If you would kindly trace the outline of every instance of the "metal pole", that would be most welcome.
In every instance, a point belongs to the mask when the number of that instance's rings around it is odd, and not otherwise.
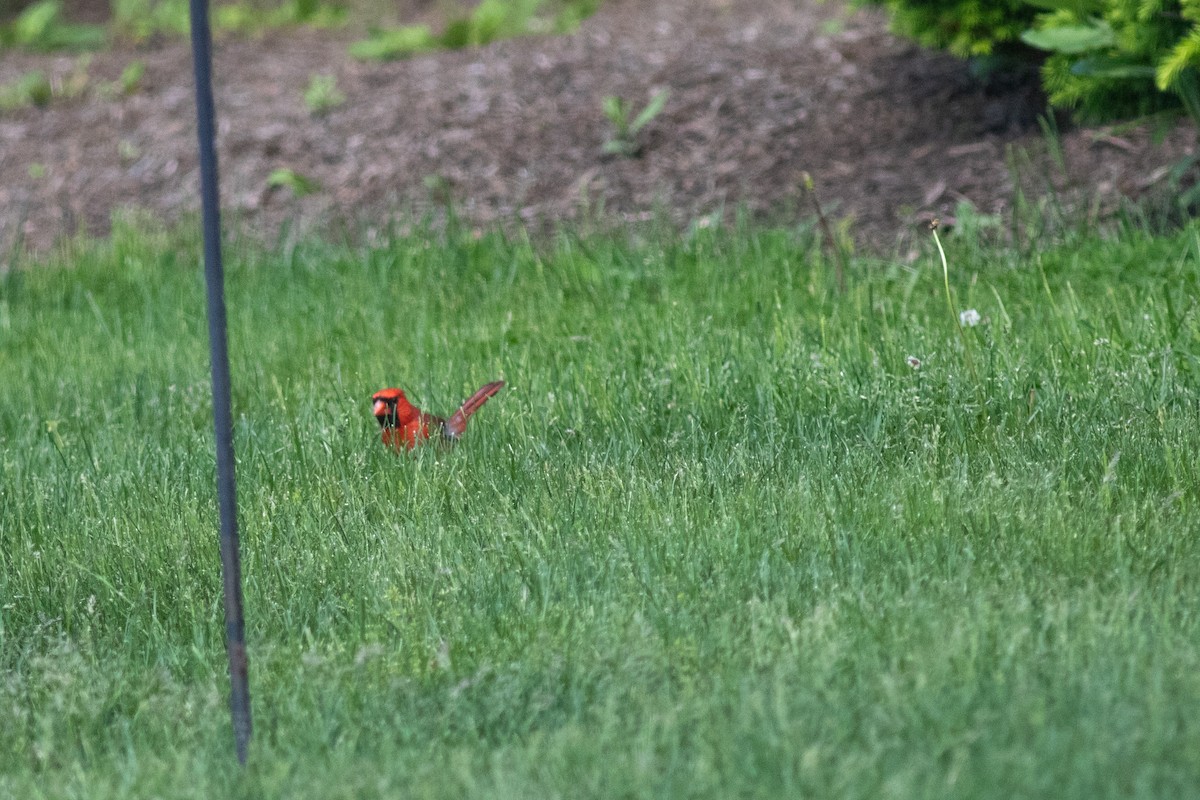
[[[215,144],[215,114],[211,81],[211,41],[208,0],[190,0],[191,27],[198,131],[205,270],[206,278],[220,526],[220,549],[222,565],[227,648],[231,686],[231,715],[237,758],[242,765],[246,762],[252,726],[248,680],[248,664],[245,645],[238,530],[237,525],[229,363],[227,346],[223,267],[221,258],[218,180]]]

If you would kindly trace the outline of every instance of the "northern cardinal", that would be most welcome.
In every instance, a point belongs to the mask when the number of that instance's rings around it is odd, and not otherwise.
[[[373,412],[381,427],[381,437],[384,444],[399,451],[403,447],[410,449],[436,435],[443,441],[452,444],[461,437],[471,416],[492,396],[504,386],[504,381],[495,381],[485,385],[477,391],[448,419],[429,414],[418,409],[409,402],[401,389],[387,388],[373,394]]]

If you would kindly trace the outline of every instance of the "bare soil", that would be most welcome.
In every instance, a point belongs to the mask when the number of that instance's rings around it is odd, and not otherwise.
[[[1046,108],[1034,75],[976,78],[965,63],[889,35],[883,15],[816,0],[610,0],[572,36],[525,38],[383,64],[357,62],[346,54],[355,31],[286,30],[255,38],[222,38],[215,48],[222,196],[228,219],[270,237],[287,221],[302,228],[340,223],[368,225],[453,204],[461,216],[480,226],[496,224],[540,226],[575,219],[637,220],[663,213],[680,223],[740,207],[776,219],[811,214],[802,176],[809,172],[829,216],[846,220],[859,243],[890,248],[915,233],[920,220],[951,214],[962,199],[989,213],[1010,209],[1018,183],[1025,192],[1054,192],[1059,201],[1100,213],[1165,185],[1168,165],[1195,148],[1195,132],[1185,124],[1173,125],[1161,140],[1147,127],[1061,129],[1061,161],[1037,120]],[[41,249],[80,231],[104,234],[115,210],[136,206],[170,223],[198,206],[191,58],[187,41],[163,40],[99,53],[86,66],[86,86],[76,97],[0,115],[0,245]],[[604,155],[601,147],[613,133],[601,110],[605,95],[620,95],[640,109],[659,88],[671,91],[665,109],[641,132],[639,158]],[[65,87],[81,64],[72,56],[7,53],[0,60],[0,84],[39,68]],[[309,112],[302,95],[313,75],[334,75],[346,101],[324,115]],[[100,90],[135,59],[146,64],[140,87],[125,97]],[[303,197],[267,183],[272,171],[287,168],[315,182],[320,189]]]

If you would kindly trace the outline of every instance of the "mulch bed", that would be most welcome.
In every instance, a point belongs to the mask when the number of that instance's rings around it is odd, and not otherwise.
[[[252,39],[223,38],[216,47],[216,70],[223,196],[228,217],[247,230],[272,237],[284,223],[372,225],[453,205],[472,224],[544,226],[582,218],[624,221],[663,215],[679,223],[740,208],[779,222],[811,214],[802,175],[811,174],[823,205],[861,244],[891,249],[916,234],[921,219],[952,215],[960,200],[992,213],[1011,209],[1017,186],[1030,195],[1053,191],[1060,202],[1103,214],[1127,198],[1166,188],[1166,166],[1195,148],[1195,132],[1186,124],[1172,125],[1159,141],[1149,126],[1114,129],[1061,127],[1061,162],[1037,120],[1046,110],[1034,76],[975,78],[966,63],[892,37],[880,13],[848,11],[842,4],[780,0],[611,0],[572,36],[515,39],[476,49],[436,53],[385,64],[356,62],[345,51],[354,31],[287,30]],[[162,41],[95,54],[87,66],[88,89],[76,98],[0,115],[0,245],[41,249],[79,231],[103,234],[115,210],[135,206],[169,222],[197,209],[197,183],[190,55],[186,41]],[[671,91],[665,109],[642,132],[640,158],[605,155],[601,149],[612,132],[600,109],[605,95],[620,95],[640,109],[659,88]],[[71,56],[7,53],[0,62],[0,83],[36,68],[67,82],[79,63]],[[334,75],[346,102],[325,115],[312,115],[301,97],[313,74]],[[94,90],[136,58],[147,66],[138,90],[115,98]],[[320,190],[298,199],[287,187],[268,187],[268,176],[283,167],[316,182]]]

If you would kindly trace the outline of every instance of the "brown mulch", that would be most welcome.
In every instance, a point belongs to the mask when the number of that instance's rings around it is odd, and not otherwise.
[[[269,237],[284,221],[373,223],[453,202],[460,215],[480,225],[522,223],[535,226],[588,216],[624,220],[664,213],[680,222],[740,207],[774,218],[810,214],[801,176],[810,173],[830,216],[852,219],[850,230],[863,243],[891,248],[928,216],[950,214],[963,199],[988,212],[1005,211],[1014,201],[1014,175],[1026,191],[1054,190],[1061,201],[1101,211],[1165,185],[1166,166],[1195,147],[1194,132],[1180,123],[1158,142],[1148,127],[1063,129],[1061,166],[1037,120],[1046,108],[1033,77],[976,79],[961,60],[925,51],[888,33],[883,15],[812,0],[610,0],[573,35],[503,41],[484,48],[436,53],[385,64],[356,62],[345,53],[354,31],[279,30],[260,38],[224,38],[216,44],[216,71],[223,198],[228,218]],[[80,230],[103,234],[114,210],[133,205],[171,222],[198,206],[190,50],[186,41],[163,41],[96,54],[86,66],[87,88],[76,98],[0,115],[0,248],[18,242],[38,250]],[[601,148],[612,132],[600,109],[605,95],[622,95],[639,108],[660,88],[671,91],[665,109],[643,132],[640,158],[605,156]],[[73,56],[7,53],[0,57],[0,84],[40,68],[66,84],[79,64]],[[301,97],[313,74],[333,74],[347,102],[323,116],[310,113]],[[136,58],[147,66],[139,89],[121,98],[96,90]],[[318,183],[320,190],[301,198],[266,182],[277,168],[288,168]]]

